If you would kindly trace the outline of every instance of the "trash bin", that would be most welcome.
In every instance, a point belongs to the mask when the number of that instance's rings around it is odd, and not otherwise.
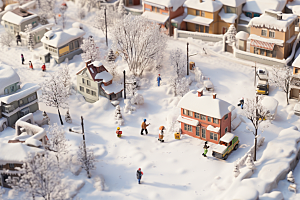
[[[181,133],[177,132],[174,134],[175,138],[176,139],[180,139],[180,134]]]

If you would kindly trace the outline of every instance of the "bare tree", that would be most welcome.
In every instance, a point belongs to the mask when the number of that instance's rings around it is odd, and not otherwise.
[[[40,0],[40,13],[43,12],[41,13],[47,14],[48,17],[46,18],[51,18],[53,17],[55,21],[55,24],[57,24],[57,12],[55,8],[56,6],[56,0]]]
[[[68,95],[69,97],[68,90],[65,86],[64,86],[61,75],[58,71],[57,73],[53,74],[50,75],[50,79],[46,79],[42,84],[42,96],[41,98],[44,103],[48,106],[55,107],[57,108],[61,124],[62,126],[63,124],[59,108],[68,108],[67,101]]]
[[[107,29],[108,33],[113,26],[116,21],[118,16],[118,13],[117,13],[111,9],[107,9],[105,7],[101,7],[99,11],[96,12],[96,14],[93,19],[93,24],[94,28],[96,28],[102,31],[105,36],[106,27]],[[106,24],[105,23],[105,18],[104,9],[106,9]]]
[[[167,37],[161,30],[159,25],[143,17],[138,16],[134,16],[130,15],[126,15],[115,23],[111,31],[114,48],[120,53],[127,63],[130,70],[136,76],[141,76],[146,68],[154,65],[154,60],[157,54],[163,54],[166,47]]]
[[[62,21],[63,29],[65,28],[65,23],[66,15],[65,14],[68,8],[67,4],[65,3],[63,3],[63,5],[62,3],[59,9],[59,10],[61,14]]]
[[[265,117],[268,112],[268,110],[262,105],[261,100],[262,102],[262,97],[260,96],[259,98],[257,95],[255,99],[246,99],[243,108],[243,115],[250,120],[253,126],[254,130],[250,130],[254,135],[255,136],[255,140],[254,145],[255,145],[254,149],[254,153],[253,158],[255,162],[256,160],[256,153],[257,145],[258,129],[260,128],[260,124],[264,121]]]
[[[119,0],[118,10],[118,14],[119,12],[120,16],[124,16],[126,13],[126,11],[124,5],[124,0]]]
[[[79,145],[78,156],[78,161],[80,162],[83,169],[86,170],[89,179],[91,177],[91,173],[90,175],[91,170],[96,169],[95,163],[97,162],[97,161],[94,155],[93,151],[85,147],[85,141],[81,141],[83,142]]]
[[[281,67],[283,68],[275,67],[275,65],[272,69],[271,75],[269,80],[271,81],[269,82],[279,88],[286,93],[286,97],[287,105],[289,104],[289,99],[290,85],[293,78],[293,70],[289,66]]]
[[[85,0],[85,4],[88,9],[88,12],[90,12],[91,8],[96,8],[97,6],[97,4],[98,0]]]
[[[14,36],[11,32],[5,31],[4,33],[0,35],[0,44],[4,45],[2,46],[6,46],[10,47],[12,43],[13,39],[14,41]]]
[[[83,51],[82,55],[81,53],[82,58],[84,61],[89,60],[93,61],[101,59],[100,58],[100,53],[99,49],[96,45],[92,36],[89,36],[89,38],[83,40],[83,42],[81,46],[81,48]]]

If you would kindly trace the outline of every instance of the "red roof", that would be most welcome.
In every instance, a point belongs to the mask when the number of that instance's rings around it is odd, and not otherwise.
[[[251,46],[255,46],[255,47],[264,49],[269,50],[271,50],[271,52],[274,48],[275,44],[273,43],[269,43],[256,40],[252,39],[251,40],[250,46],[251,44]]]

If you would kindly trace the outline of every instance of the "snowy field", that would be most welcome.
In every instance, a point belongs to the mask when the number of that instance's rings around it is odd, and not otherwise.
[[[208,158],[202,157],[204,141],[184,135],[181,140],[175,140],[173,133],[166,133],[164,144],[157,141],[159,126],[165,125],[168,130],[167,119],[177,116],[181,110],[176,106],[180,98],[167,94],[168,86],[166,82],[170,77],[171,67],[168,60],[169,53],[171,49],[179,48],[186,52],[186,40],[179,40],[169,39],[162,69],[146,71],[141,80],[142,86],[138,92],[144,96],[145,103],[130,115],[123,112],[124,106],[124,100],[120,102],[125,125],[120,127],[123,132],[122,138],[117,138],[115,133],[117,126],[114,119],[114,108],[107,99],[103,98],[93,104],[85,102],[82,96],[74,90],[69,99],[69,110],[74,124],[65,123],[66,136],[69,141],[71,153],[75,154],[83,135],[69,132],[68,128],[80,125],[80,115],[84,118],[87,146],[93,150],[98,160],[97,169],[93,171],[92,176],[103,174],[107,188],[104,192],[96,190],[93,185],[94,179],[88,179],[84,170],[77,176],[66,171],[65,175],[70,179],[79,182],[83,181],[86,183],[76,196],[84,200],[113,199],[157,199],[215,199],[220,198],[234,181],[233,170],[233,163],[247,152],[253,144],[254,138],[253,134],[246,130],[246,126],[252,127],[250,123],[242,123],[233,133],[239,136],[240,144],[239,148],[230,155],[226,161],[216,159],[210,155],[214,144],[210,144]],[[243,111],[236,106],[240,98],[253,98],[255,93],[254,80],[254,68],[234,61],[231,54],[220,53],[222,48],[221,43],[206,43],[199,41],[190,41],[190,53],[197,52],[198,54],[190,58],[202,72],[214,85],[217,97],[234,105],[239,115]],[[12,66],[20,76],[22,84],[29,82],[40,84],[54,72],[62,69],[63,65],[67,64],[70,70],[73,85],[76,86],[76,73],[85,66],[80,56],[76,56],[67,63],[55,64],[53,60],[46,64],[47,70],[44,74],[41,70],[42,63],[33,55],[38,53],[38,49],[31,52],[25,46],[19,47],[15,45],[11,47],[0,47],[0,62]],[[295,101],[291,101],[290,106],[286,105],[285,94],[272,86],[270,86],[270,96],[278,100],[279,104],[276,118],[261,135],[266,138],[264,143],[257,153],[257,160],[260,159],[269,142],[277,138],[280,131],[294,125],[299,128],[299,117],[292,114]],[[75,20],[81,22],[86,33],[85,38],[92,34],[100,47],[101,55],[106,57],[105,40],[103,33],[89,25],[92,13],[83,21],[78,20],[74,12],[75,6],[72,2],[68,2],[67,21],[66,28],[70,27]],[[295,195],[287,190],[289,183],[283,179],[274,190],[281,191],[286,199],[299,199],[299,194]],[[51,120],[51,124],[59,122],[57,110],[40,102],[39,106],[41,111],[46,111]],[[13,137],[14,129],[8,128],[0,134],[0,142],[6,142]],[[144,118],[150,123],[148,135],[140,135],[140,126]],[[137,182],[135,172],[140,166],[144,173],[141,186]],[[118,57],[117,68],[120,74],[128,65]],[[300,185],[300,166],[298,165],[294,172],[296,182]],[[156,78],[157,74],[161,74],[162,82],[161,87],[157,87]],[[34,70],[30,70],[28,66],[29,59],[33,62]],[[25,65],[21,65],[21,53],[25,55]],[[195,82],[191,84],[190,89],[199,89]],[[209,49],[207,55],[203,52],[202,48]],[[4,28],[0,25],[0,33],[4,32]],[[67,110],[62,109],[60,113],[65,114]],[[213,95],[207,92],[203,95]],[[3,198],[8,198],[6,192]],[[230,59],[224,59],[225,55]],[[217,54],[208,53],[211,51]]]

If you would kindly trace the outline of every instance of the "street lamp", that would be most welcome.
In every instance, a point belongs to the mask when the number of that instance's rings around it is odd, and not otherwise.
[[[198,54],[196,53],[189,55],[189,49],[188,48],[189,44],[187,41],[187,75],[189,75],[189,57],[196,55]]]
[[[124,99],[126,99],[126,84],[136,85],[137,84],[135,80],[133,83],[126,83],[125,78],[126,77],[125,74],[125,70],[123,71],[124,77]]]

